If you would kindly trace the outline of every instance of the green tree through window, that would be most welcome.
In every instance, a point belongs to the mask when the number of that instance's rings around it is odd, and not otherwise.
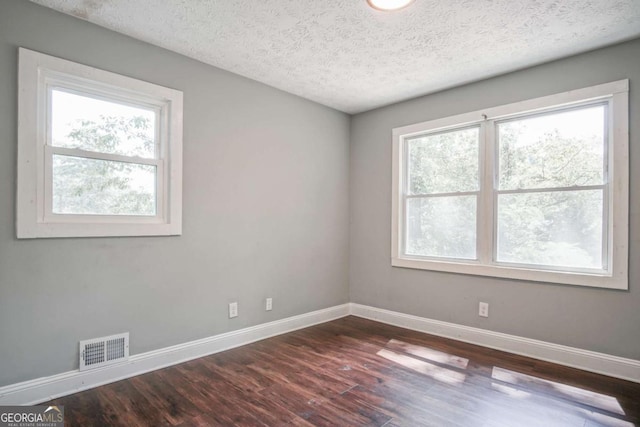
[[[146,215],[154,216],[156,212],[156,166],[129,162],[78,157],[56,154],[53,158],[53,195],[52,200],[54,213],[73,214]],[[140,116],[128,117],[100,116],[100,121],[79,120],[74,123],[64,142],[64,146],[99,153],[115,153],[131,156],[142,156],[155,150],[155,145],[150,120]]]

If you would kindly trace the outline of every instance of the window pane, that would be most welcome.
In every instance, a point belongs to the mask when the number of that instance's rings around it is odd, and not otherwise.
[[[603,184],[605,139],[606,106],[600,105],[581,109],[562,112],[500,123],[497,127],[499,142],[499,189],[565,187]]]
[[[602,190],[586,190],[580,191],[547,192],[518,194],[502,194],[498,196],[498,236],[497,261],[504,262],[565,267],[602,269],[603,194]]]
[[[416,198],[407,199],[407,227],[406,254],[411,255],[467,259],[476,259],[476,196],[453,196],[451,197]]]
[[[410,194],[421,194],[477,191],[479,187],[479,128],[476,127],[436,134],[417,137],[407,141],[408,151],[408,165],[409,183],[408,187]]]
[[[76,148],[95,152],[152,158],[156,158],[155,139],[156,117],[154,111],[78,95],[58,90],[52,90],[51,98],[51,129],[52,145],[57,147]]]
[[[156,166],[82,158],[59,155],[53,155],[53,173],[52,212],[58,214],[132,215],[143,216],[154,216],[156,212]]]

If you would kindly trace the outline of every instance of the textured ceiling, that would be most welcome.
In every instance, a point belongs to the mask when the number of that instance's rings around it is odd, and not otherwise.
[[[364,0],[89,0],[31,0],[36,3],[73,15],[97,24],[349,113],[356,113],[402,100],[640,36],[640,0],[417,0],[410,6],[397,12],[382,12],[371,9]]]

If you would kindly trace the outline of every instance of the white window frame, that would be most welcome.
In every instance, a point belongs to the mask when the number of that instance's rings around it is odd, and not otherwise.
[[[27,238],[180,235],[182,231],[182,143],[183,93],[179,91],[29,50],[21,47],[19,51],[18,144],[18,162],[16,218],[17,238]],[[81,158],[126,162],[154,166],[156,170],[156,216],[59,214],[52,211],[52,159],[54,154],[68,155]],[[50,131],[51,109],[51,92],[55,89],[98,99],[103,99],[155,111],[157,123],[157,156],[152,159],[86,151],[80,149],[52,146]]]
[[[629,166],[628,95],[629,80],[618,81],[443,118],[393,129],[392,202],[392,266],[531,281],[628,290]],[[606,269],[601,271],[571,270],[552,270],[529,265],[521,266],[496,262],[495,257],[496,244],[495,205],[497,199],[496,122],[528,114],[541,113],[596,103],[608,103],[607,127],[608,135],[606,150],[608,172],[605,179],[604,206],[608,226],[605,232],[607,249]],[[469,127],[474,125],[480,125],[480,195],[478,199],[477,234],[477,260],[461,260],[421,257],[404,254],[406,187],[406,139],[422,134]]]

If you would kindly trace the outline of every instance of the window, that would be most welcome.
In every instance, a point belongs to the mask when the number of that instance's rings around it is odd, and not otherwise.
[[[393,201],[392,266],[404,267],[527,280],[621,289],[628,289],[628,81],[625,80],[394,129],[393,134]]]
[[[17,238],[103,236],[181,235],[182,113],[182,96],[181,92],[20,48],[19,54],[19,96]]]

